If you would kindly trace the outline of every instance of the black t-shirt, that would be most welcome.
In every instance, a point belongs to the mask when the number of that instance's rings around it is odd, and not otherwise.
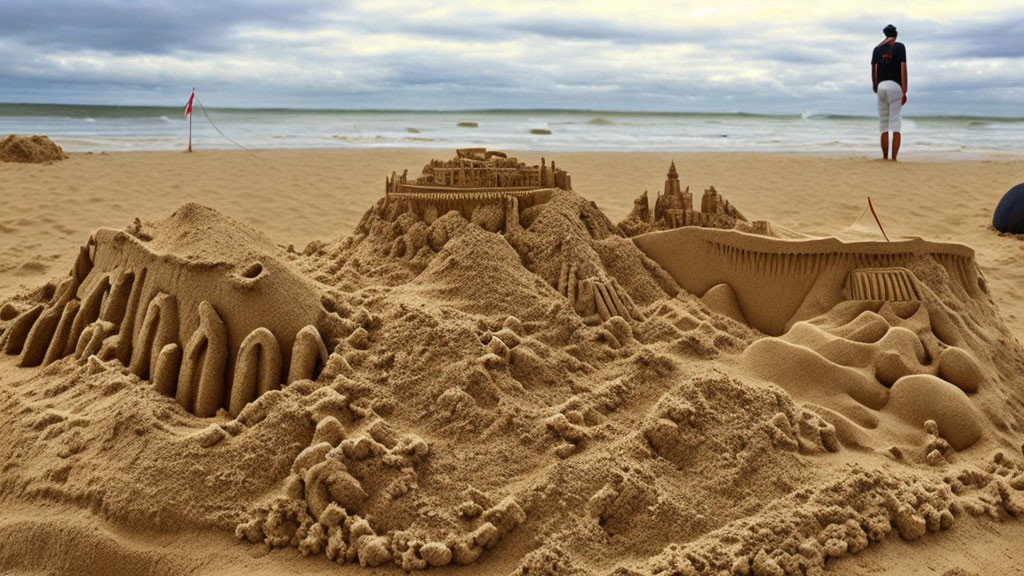
[[[891,45],[887,44],[883,44],[876,47],[873,52],[872,61],[872,65],[877,64],[877,79],[879,83],[886,80],[891,80],[902,86],[901,77],[901,63],[906,63],[906,50],[904,45],[900,42],[896,42]]]

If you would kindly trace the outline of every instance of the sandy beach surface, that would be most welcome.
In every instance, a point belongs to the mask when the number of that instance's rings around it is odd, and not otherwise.
[[[9,295],[17,288],[31,286],[68,270],[83,239],[96,227],[126,227],[134,219],[161,219],[186,202],[201,202],[261,231],[279,244],[300,249],[312,240],[334,240],[350,233],[368,207],[383,195],[384,178],[394,170],[415,172],[430,159],[447,155],[425,148],[333,151],[205,151],[194,154],[159,152],[72,155],[70,160],[52,165],[0,164],[4,181],[0,193],[7,207],[0,222],[0,293]],[[870,195],[891,238],[911,236],[966,244],[976,250],[981,269],[993,286],[992,294],[1005,319],[1018,338],[1024,339],[1024,244],[1012,237],[1001,237],[990,229],[992,213],[1003,193],[1024,178],[1024,158],[904,160],[898,165],[874,159],[826,156],[731,153],[517,153],[520,158],[548,157],[570,170],[576,190],[595,203],[616,223],[629,212],[634,198],[647,189],[654,196],[662,187],[669,162],[678,162],[682,182],[697,193],[712,184],[752,218],[768,220],[804,233],[825,236],[845,233],[860,218],[858,230],[881,238],[864,208]]]
[[[509,153],[530,164],[554,161],[571,175],[573,192],[518,211],[428,218],[390,213],[380,201],[388,177],[452,154],[422,149],[78,153],[56,164],[0,164],[0,415],[0,572],[108,574],[397,573],[406,568],[446,574],[1017,574],[1024,558],[1024,239],[991,230],[992,211],[1004,192],[1024,178],[1022,157],[905,159],[897,163],[859,157],[738,153]],[[891,265],[911,270],[920,297],[898,304],[849,300],[818,310],[806,302],[782,334],[767,335],[746,325],[726,298],[679,293],[682,283],[616,231],[642,192],[657,197],[672,161],[695,197],[712,185],[750,220],[768,220],[779,239],[725,240],[722,249],[784,254],[795,237],[870,242],[865,263],[888,249],[866,205],[870,197],[889,238],[922,253]],[[210,403],[204,398],[219,353],[221,381],[250,369],[259,392],[234,404],[238,383]],[[281,354],[290,384],[267,392],[261,379],[272,364],[283,378]],[[34,337],[30,328],[86,336],[57,344]],[[95,309],[94,324],[73,325],[73,310]],[[827,256],[820,276],[841,274]],[[742,277],[757,292],[762,271]],[[142,269],[154,287],[141,294]],[[131,320],[135,336],[117,339]],[[274,336],[289,331],[280,351]]]

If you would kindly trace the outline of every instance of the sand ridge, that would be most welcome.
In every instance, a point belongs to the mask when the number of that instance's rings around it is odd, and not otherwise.
[[[390,209],[385,199],[371,206],[351,235],[310,244],[300,252],[277,248],[254,231],[211,209],[189,204],[163,220],[142,220],[121,231],[99,233],[83,249],[90,266],[69,266],[83,290],[72,298],[63,278],[15,295],[0,314],[7,343],[17,328],[26,335],[58,301],[97,310],[98,354],[56,359],[43,368],[15,368],[25,349],[0,359],[0,413],[11,428],[1,444],[4,502],[69,502],[119,526],[144,530],[218,530],[255,543],[252,550],[287,548],[340,563],[417,569],[464,563],[523,574],[650,573],[814,573],[893,536],[912,541],[957,526],[966,515],[1005,519],[1024,514],[1020,372],[1024,356],[987,294],[974,295],[928,250],[902,263],[915,280],[917,301],[846,300],[796,322],[781,338],[769,338],[737,318],[717,313],[621,234],[600,208],[578,192],[555,191],[545,203],[523,207],[504,201],[434,217]],[[165,294],[196,293],[197,302],[178,307],[190,326],[179,329],[178,346],[200,331],[209,342],[211,287],[251,271],[255,259],[271,280],[282,277],[291,299],[269,296],[253,301],[288,310],[311,302],[339,328],[322,330],[327,357],[321,369],[257,396],[236,411],[224,405],[209,419],[191,414],[103,347],[116,351],[118,295],[117,281],[129,272],[167,278]],[[246,308],[221,315],[229,343],[266,342],[265,333],[231,328],[271,313]],[[274,550],[254,565],[268,570],[288,552]],[[920,410],[941,394],[953,412]],[[221,277],[197,282],[206,267]],[[28,565],[16,554],[4,566]],[[97,292],[104,273],[111,287]],[[102,557],[88,569],[102,571]]]

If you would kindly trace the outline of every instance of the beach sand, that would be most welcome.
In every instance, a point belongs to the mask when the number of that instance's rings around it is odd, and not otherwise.
[[[351,232],[367,208],[382,195],[385,175],[407,168],[414,174],[433,157],[447,157],[444,151],[416,149],[328,151],[205,151],[191,155],[173,152],[118,153],[97,155],[73,154],[70,160],[52,165],[1,164],[5,210],[0,223],[0,294],[10,294],[17,286],[32,286],[68,269],[82,240],[96,227],[122,227],[135,219],[161,219],[186,202],[198,202],[216,209],[267,234],[275,243],[300,249],[312,240],[334,240]],[[861,216],[870,195],[891,238],[917,236],[931,240],[963,243],[974,248],[1005,321],[1024,340],[1024,244],[1011,237],[1001,237],[990,229],[992,213],[1003,193],[1024,178],[1024,158],[884,162],[873,159],[807,155],[664,153],[517,153],[520,158],[550,157],[572,173],[574,188],[597,205],[616,223],[629,212],[634,198],[647,189],[652,196],[661,190],[669,162],[676,161],[683,181],[696,194],[712,184],[752,219],[765,219],[800,232],[825,236],[843,232]],[[868,213],[859,222],[872,233],[877,232]]]
[[[312,151],[224,151],[80,154],[50,165],[0,164],[0,303],[13,302],[2,320],[9,353],[0,359],[0,571],[104,573],[372,573],[359,565],[417,569],[438,563],[437,573],[628,574],[833,572],[839,574],[1013,574],[1024,561],[1024,443],[1024,240],[991,230],[992,209],[1024,172],[1024,158],[906,159],[899,163],[851,157],[733,153],[514,153],[532,165],[544,157],[571,173],[574,192],[523,212],[523,223],[441,217],[433,225],[390,217],[379,204],[387,175],[450,156],[450,150],[385,149]],[[921,304],[856,308],[847,303],[771,339],[678,291],[672,278],[613,230],[645,189],[655,198],[671,161],[696,197],[711,184],[750,220],[767,220],[782,234],[884,242],[866,207],[869,195],[890,239],[962,244],[974,250],[980,280],[960,286],[930,260],[905,263],[921,281]],[[93,272],[82,270],[82,311],[101,271],[145,270],[182,312],[181,333],[204,333],[203,343],[153,348],[152,366],[137,368],[134,354],[99,325],[80,363],[70,356],[43,367],[18,367],[30,353],[10,348],[11,335],[35,303],[55,299],[93,229],[129,230],[98,235]],[[163,352],[206,366],[223,337],[233,372],[242,337],[261,325],[289,331],[283,365],[309,361],[314,377],[262,396],[242,410],[199,419],[204,394],[178,402],[159,393]],[[558,293],[570,264],[589,270],[632,321],[568,305]],[[102,318],[127,321],[131,284],[125,282],[118,305],[104,304]],[[306,302],[323,303],[327,317],[310,317]],[[291,336],[304,324],[314,325],[314,336]],[[212,315],[198,302],[223,298]],[[270,334],[255,354],[265,363]],[[221,270],[231,294],[217,292]],[[131,366],[117,363],[122,350],[131,355]],[[251,288],[265,269],[267,286]]]

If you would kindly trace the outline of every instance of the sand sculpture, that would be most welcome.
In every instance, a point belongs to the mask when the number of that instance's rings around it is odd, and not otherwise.
[[[648,191],[634,200],[634,206],[630,214],[619,225],[628,237],[660,230],[668,230],[688,226],[709,227],[730,229],[747,222],[745,217],[712,186],[705,190],[701,199],[699,209],[694,208],[693,194],[689,191],[689,187],[682,188],[674,161],[670,165],[662,192],[657,195],[653,214],[650,209]],[[761,222],[747,227],[765,228],[765,223]]]
[[[458,149],[456,158],[449,161],[435,160],[425,166],[422,175],[413,181],[395,171],[386,182],[385,197],[372,212],[375,217],[396,224],[399,228],[389,253],[413,260],[423,248],[437,249],[447,237],[454,213],[488,231],[503,233],[511,244],[522,250],[550,250],[550,247],[519,246],[529,235],[523,233],[523,228],[534,223],[533,216],[543,204],[553,201],[565,202],[565,192],[571,189],[571,177],[552,162],[550,168],[542,157],[540,166],[529,166],[498,151],[488,151],[483,148]],[[622,283],[607,273],[598,254],[577,254],[575,236],[571,234],[564,238],[560,253],[552,255],[557,263],[541,274],[583,316],[594,316],[602,320],[619,317],[629,321],[644,319],[644,315]],[[583,209],[580,218],[589,239],[617,236],[621,233],[598,209]],[[370,233],[370,224],[365,218],[360,227]]]
[[[550,168],[543,157],[540,165],[529,166],[499,151],[488,151],[484,148],[457,149],[455,158],[447,161],[435,160],[424,166],[422,174],[414,180],[409,180],[407,170],[400,174],[394,171],[385,184],[385,196],[389,209],[397,213],[413,211],[429,223],[450,210],[457,210],[468,219],[478,207],[489,205],[502,205],[506,199],[513,199],[520,210],[547,200],[553,189],[571,190],[571,177],[552,162]]]
[[[916,259],[924,257],[937,261],[968,297],[981,297],[984,289],[975,264],[973,251],[965,246],[930,242],[918,239],[887,243],[867,242],[844,243],[835,238],[802,240],[782,240],[725,230],[688,227],[638,236],[633,240],[645,254],[657,262],[689,293],[722,302],[726,308],[738,310],[742,321],[770,335],[781,335],[795,322],[824,313],[843,300],[881,300],[898,301],[918,299],[914,274],[906,269]]]
[[[280,250],[254,233],[237,233],[237,224],[202,206],[187,204],[159,227],[166,234],[182,221],[207,225],[205,235],[193,235],[155,246],[146,235],[110,229],[97,229],[81,249],[71,274],[55,290],[49,301],[23,312],[3,336],[2,351],[20,356],[20,366],[46,365],[71,355],[83,362],[91,356],[120,362],[139,378],[151,380],[159,392],[176,398],[183,408],[202,417],[212,416],[222,407],[234,416],[257,397],[294,380],[316,378],[328,360],[323,338],[337,337],[341,319],[324,309],[317,286],[294,271],[279,255]],[[241,267],[222,254],[218,239],[243,237],[250,255]],[[194,258],[182,258],[182,254],[194,253]]]
[[[520,204],[515,190],[460,205],[426,196],[381,198],[349,236],[288,253],[210,209],[188,204],[164,222],[96,232],[67,280],[19,296],[0,308],[6,362],[47,367],[3,372],[0,418],[12,422],[0,452],[9,456],[0,479],[0,502],[57,503],[88,518],[90,530],[71,531],[67,513],[15,527],[2,543],[21,557],[56,557],[66,572],[102,556],[141,557],[163,565],[189,556],[144,548],[132,533],[193,532],[191,543],[214,528],[262,546],[251,566],[304,562],[282,546],[335,562],[415,570],[479,563],[468,572],[534,574],[812,574],[895,534],[909,541],[949,528],[963,516],[1024,517],[1024,469],[1019,452],[1024,410],[1019,380],[1024,354],[999,320],[967,248],[916,241],[893,243],[789,242],[693,225],[629,239],[586,197],[555,187]],[[234,557],[217,543],[178,572],[189,572],[213,558],[235,567]],[[122,528],[115,538],[94,535],[96,517]],[[197,414],[218,408],[209,420],[185,413],[169,395]],[[115,551],[93,553],[88,546],[108,539]],[[42,537],[62,543],[39,555]],[[86,366],[64,357],[71,344]]]

